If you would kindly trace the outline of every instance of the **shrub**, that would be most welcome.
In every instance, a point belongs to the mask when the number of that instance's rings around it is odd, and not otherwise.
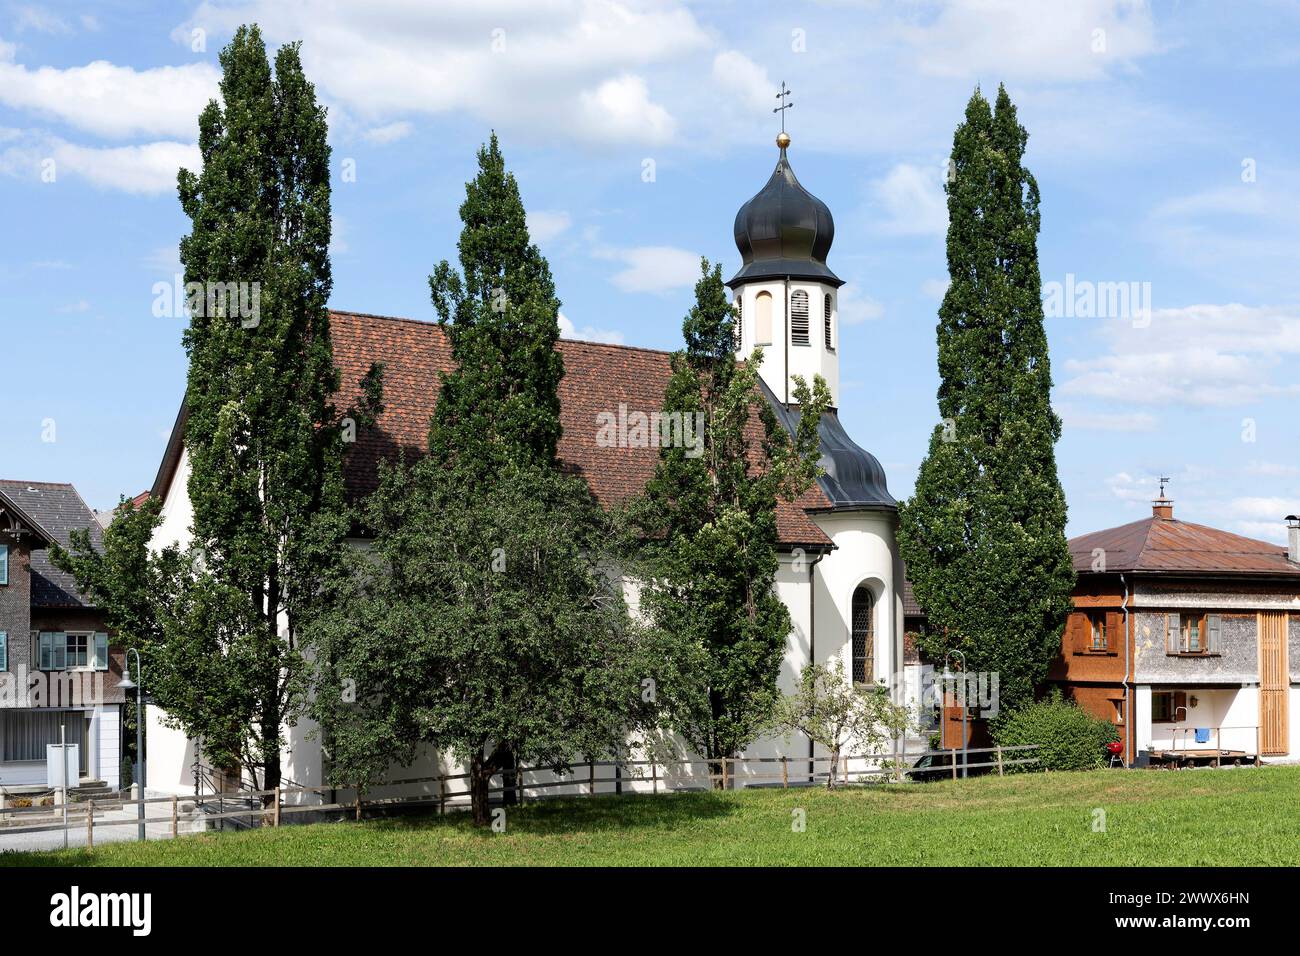
[[[1111,722],[1093,717],[1074,702],[1063,699],[1059,689],[1054,689],[1048,698],[1018,707],[998,721],[992,730],[996,744],[1005,747],[1037,744],[1039,749],[1016,757],[1034,755],[1039,762],[1007,769],[1026,770],[1082,770],[1105,766],[1107,762],[1104,750],[1106,744],[1120,739],[1117,729]]]

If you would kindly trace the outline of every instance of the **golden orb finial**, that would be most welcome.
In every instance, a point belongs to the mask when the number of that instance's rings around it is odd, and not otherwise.
[[[791,139],[789,135],[783,131],[776,137],[776,144],[779,148],[784,150],[790,145]]]

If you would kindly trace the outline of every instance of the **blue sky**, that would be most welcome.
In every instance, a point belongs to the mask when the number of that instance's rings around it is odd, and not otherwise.
[[[854,438],[883,461],[895,496],[908,495],[935,418],[935,313],[946,279],[942,177],[952,134],[972,89],[1006,83],[1030,136],[1027,160],[1042,189],[1042,279],[1081,290],[1103,283],[1138,284],[1127,313],[1096,316],[1080,301],[1048,320],[1057,407],[1066,424],[1058,455],[1074,535],[1148,515],[1156,475],[1169,475],[1179,517],[1281,541],[1284,514],[1300,510],[1300,123],[1300,6],[1294,3],[1132,2],[1128,0],[776,3],[580,0],[158,3],[101,0],[95,3],[0,3],[0,332],[7,395],[0,424],[0,476],[73,482],[100,509],[150,486],[184,387],[183,318],[154,316],[154,287],[177,273],[176,243],[188,226],[175,197],[176,166],[197,164],[195,115],[216,89],[218,52],[239,22],[260,22],[271,45],[302,39],[305,66],[330,114],[335,179],[334,307],[431,319],[426,278],[435,261],[455,256],[457,213],[478,145],[494,127],[523,191],[535,237],[550,260],[572,335],[658,348],[677,348],[700,254],[738,267],[730,226],[737,208],[764,183],[775,161],[773,95],[783,79],[793,90],[791,160],[802,182],[831,206],[838,229],[829,264],[849,283],[841,297],[842,417]]]

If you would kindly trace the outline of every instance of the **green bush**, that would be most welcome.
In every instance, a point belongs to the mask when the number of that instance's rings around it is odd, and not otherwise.
[[[1039,762],[1007,769],[1026,770],[1085,770],[1107,765],[1108,757],[1104,750],[1106,744],[1120,739],[1115,724],[1093,717],[1074,702],[1063,699],[1058,688],[1048,698],[1019,707],[997,722],[992,731],[996,743],[1005,747],[1037,744],[1039,749],[1015,757],[1034,755]]]

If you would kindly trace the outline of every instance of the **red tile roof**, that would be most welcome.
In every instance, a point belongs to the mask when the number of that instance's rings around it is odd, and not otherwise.
[[[1300,576],[1300,566],[1289,561],[1285,547],[1177,519],[1153,516],[1121,526],[1075,537],[1069,543],[1075,570],[1083,574],[1092,570],[1095,549],[1104,549],[1106,572],[1126,571],[1174,574],[1251,574]]]
[[[441,384],[437,373],[453,369],[449,342],[442,327],[430,322],[336,311],[331,313],[334,352],[343,385],[339,401],[341,408],[356,400],[359,382],[374,361],[384,363],[384,412],[374,428],[359,430],[356,444],[348,451],[344,475],[351,494],[366,494],[375,488],[379,460],[392,460],[404,449],[409,459],[424,453],[430,421]],[[620,404],[647,413],[661,408],[670,372],[669,353],[633,347],[564,340],[558,344],[566,370],[560,386],[562,435],[557,452],[564,466],[585,477],[599,501],[606,506],[619,504],[639,493],[652,474],[659,455],[657,448],[602,447],[596,443],[598,413],[618,413]],[[830,507],[830,501],[816,484],[796,504],[778,503],[778,529],[782,544],[828,547],[831,541],[803,509]]]

